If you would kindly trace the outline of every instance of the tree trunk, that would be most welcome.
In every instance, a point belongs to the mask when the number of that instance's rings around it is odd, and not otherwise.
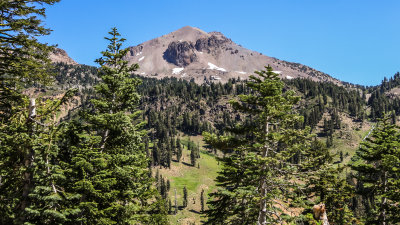
[[[381,223],[382,225],[386,225],[386,209],[387,199],[386,197],[382,197],[382,208],[383,208],[381,212],[381,215],[380,216],[382,220]],[[383,190],[384,188],[384,193],[388,192],[387,191],[387,173],[389,172],[385,171],[384,173],[383,182],[384,187]]]
[[[33,147],[30,142],[26,147],[26,151],[24,157],[24,163],[25,171],[23,176],[23,180],[22,197],[19,209],[20,216],[18,219],[20,223],[24,223],[25,221],[25,212],[24,214],[25,208],[29,206],[30,202],[28,198],[28,196],[32,187],[33,172],[31,171],[32,167],[32,164],[35,156],[33,148]],[[30,101],[28,116],[27,123],[28,134],[29,134],[31,138],[33,138],[34,132],[34,122],[33,120],[36,116],[36,109],[35,98],[31,98]]]
[[[267,192],[266,188],[266,177],[263,173],[260,178],[259,190],[260,192],[260,198],[259,214],[258,218],[257,225],[266,225],[267,223],[266,219],[267,213],[267,203],[266,196]],[[267,141],[268,137],[267,137],[269,130],[269,128],[268,117],[267,120],[265,127],[266,142],[263,148],[262,157],[263,158],[267,157],[268,155],[268,151],[269,147]],[[261,172],[264,173],[267,168],[267,164],[263,163],[261,168]]]

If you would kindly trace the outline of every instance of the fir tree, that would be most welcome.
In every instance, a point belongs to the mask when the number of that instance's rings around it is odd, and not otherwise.
[[[47,70],[50,62],[48,58],[48,54],[52,47],[37,41],[37,37],[50,34],[50,29],[44,27],[40,18],[45,16],[45,9],[42,5],[52,5],[60,0],[21,0],[17,1],[2,1],[0,5],[0,22],[1,20],[0,37],[0,80],[1,96],[5,97],[8,92],[17,87],[28,83],[45,84],[52,79]]]
[[[176,189],[174,190],[175,194],[175,203],[174,201],[175,205],[174,210],[174,215],[176,215],[178,211],[178,207],[177,196],[177,190]]]
[[[75,210],[80,212],[76,215],[72,215],[70,219],[71,223],[97,224],[95,223],[111,224],[115,223],[124,224],[149,223],[166,223],[166,210],[164,201],[160,197],[156,190],[152,185],[152,179],[148,175],[148,160],[142,139],[145,133],[142,129],[144,123],[140,121],[141,112],[136,109],[140,98],[136,89],[140,82],[137,78],[131,78],[131,73],[138,68],[137,64],[130,65],[123,59],[129,49],[122,49],[123,38],[119,38],[120,34],[114,27],[105,39],[110,42],[106,51],[102,52],[103,57],[97,60],[101,67],[99,72],[102,82],[95,86],[97,97],[92,100],[94,108],[93,113],[85,114],[87,124],[84,133],[73,133],[69,139],[78,141],[66,145],[66,156],[65,165],[71,179],[68,185],[70,192],[80,196],[75,205]]]
[[[182,157],[182,147],[180,139],[177,139],[177,144],[176,142],[177,148],[177,156],[176,154],[177,158],[177,160],[179,163]]]
[[[64,209],[60,205],[61,197],[54,187],[63,177],[56,165],[58,150],[56,143],[59,135],[58,124],[55,118],[60,106],[71,96],[67,93],[62,99],[53,101],[49,100],[37,99],[22,93],[23,88],[34,85],[36,87],[49,84],[52,78],[48,70],[50,66],[48,54],[52,47],[38,41],[37,37],[50,34],[50,30],[42,25],[41,17],[45,16],[45,5],[52,5],[59,0],[36,0],[32,1],[23,0],[19,1],[1,1],[0,6],[0,105],[0,224],[47,223],[62,223],[65,219]]]
[[[172,203],[170,197],[168,200],[168,209],[169,215],[172,211]]]
[[[358,192],[364,197],[366,204],[366,220],[367,224],[397,224],[400,220],[400,209],[398,205],[400,198],[399,194],[400,190],[400,146],[399,142],[400,138],[400,130],[398,126],[391,123],[391,117],[385,117],[381,122],[380,120],[370,136],[363,142],[353,158],[351,166],[357,172],[356,177],[358,184]]]
[[[66,194],[60,186],[65,177],[58,164],[59,151],[57,142],[61,134],[57,120],[55,115],[59,112],[59,108],[74,95],[74,91],[68,91],[61,100],[54,100],[30,99],[29,110],[28,107],[28,97],[24,97],[26,108],[12,116],[10,121],[0,127],[1,157],[0,170],[1,174],[0,197],[1,201],[0,206],[1,223],[19,224],[30,223],[44,224],[49,223],[59,224],[64,222],[66,215],[65,208],[63,204],[63,196]]]
[[[300,131],[293,128],[302,118],[292,112],[292,106],[300,100],[290,91],[283,93],[283,85],[277,74],[273,73],[271,67],[266,67],[266,71],[255,72],[259,76],[251,76],[247,86],[252,89],[252,93],[247,95],[239,95],[239,101],[231,100],[232,107],[252,117],[250,123],[238,125],[230,130],[235,136],[218,137],[212,134],[204,133],[207,142],[213,146],[228,153],[226,157],[221,159],[223,165],[222,170],[217,178],[218,191],[210,194],[209,208],[206,212],[208,216],[207,224],[253,224],[280,223],[287,219],[281,209],[275,202],[279,201],[284,205],[289,203],[289,198],[295,198],[289,194],[299,187],[293,182],[296,165],[289,162],[297,154],[307,147],[306,137],[309,130]]]
[[[183,191],[183,207],[186,208],[188,204],[188,195],[186,186],[184,186]]]
[[[308,201],[305,202],[304,208],[309,209],[304,211],[306,213],[310,211],[313,206],[323,202],[326,208],[327,214],[330,222],[334,224],[352,224],[358,222],[350,209],[351,201],[354,196],[353,188],[347,181],[345,176],[343,179],[343,171],[346,167],[335,165],[333,163],[333,155],[331,155],[329,151],[322,143],[315,139],[312,143],[311,148],[304,153],[302,166],[302,175],[305,182],[305,187],[304,192],[307,193],[307,197]]]
[[[195,149],[192,149],[190,155],[191,165],[194,167],[196,164],[196,157],[197,159]]]
[[[204,212],[204,208],[205,204],[204,199],[204,189],[202,189],[200,198],[201,208],[201,212]]]

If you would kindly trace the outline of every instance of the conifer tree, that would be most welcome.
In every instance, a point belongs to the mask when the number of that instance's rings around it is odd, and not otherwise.
[[[177,156],[176,154],[177,158],[177,160],[179,163],[182,157],[182,147],[180,139],[177,139],[176,146],[177,144]]]
[[[176,188],[175,190],[174,188],[175,198],[175,200],[174,204],[175,202],[174,207],[174,215],[176,215],[178,211],[177,195],[177,193]]]
[[[5,94],[18,86],[30,83],[45,84],[51,80],[47,68],[50,62],[48,58],[48,54],[52,47],[42,43],[38,42],[36,38],[50,33],[50,29],[44,27],[40,18],[45,16],[45,9],[42,5],[52,5],[60,0],[21,0],[17,1],[1,1],[0,6],[0,19],[1,23],[0,30],[0,89],[3,98]]]
[[[166,166],[170,169],[171,167],[172,156],[172,152],[171,148],[169,148],[167,149],[167,153]]]
[[[297,165],[290,163],[296,154],[300,154],[303,148],[308,148],[306,138],[310,130],[297,130],[293,128],[301,121],[301,117],[293,113],[292,108],[299,100],[291,91],[283,92],[283,83],[273,71],[271,67],[266,67],[266,71],[256,71],[257,76],[251,76],[247,86],[253,90],[249,95],[239,95],[239,101],[234,100],[230,101],[234,108],[244,113],[251,119],[250,123],[240,124],[229,130],[235,135],[219,137],[213,134],[204,133],[206,141],[214,147],[226,152],[226,157],[219,160],[223,163],[222,170],[216,180],[219,188],[216,192],[210,194],[209,208],[206,212],[208,216],[207,224],[253,224],[282,223],[286,218],[281,206],[289,203],[289,196],[293,201],[294,196],[290,196],[291,192],[299,186],[293,181]],[[281,201],[282,205],[278,206],[276,201]]]
[[[400,209],[398,205],[400,201],[400,142],[400,130],[398,126],[391,123],[391,117],[387,116],[379,122],[371,134],[360,146],[352,160],[351,166],[357,172],[356,177],[359,188],[357,189],[364,198],[366,203],[366,224],[397,224],[400,220]]]
[[[349,206],[354,195],[353,187],[347,182],[346,177],[342,177],[345,167],[336,165],[333,164],[333,156],[323,144],[317,140],[314,140],[311,145],[311,148],[306,151],[303,155],[301,170],[305,185],[303,192],[307,193],[306,197],[308,200],[304,206],[306,212],[311,211],[312,207],[320,203],[324,203],[326,208],[327,214],[330,222],[334,224],[352,224],[357,222]]]
[[[61,105],[70,98],[73,92],[69,92],[61,99],[52,101],[39,98],[37,99],[21,92],[24,88],[32,85],[36,86],[49,84],[52,78],[48,70],[50,63],[48,54],[52,47],[38,41],[37,37],[49,34],[50,30],[43,26],[41,18],[45,16],[45,10],[44,5],[52,5],[59,0],[21,0],[19,1],[0,1],[0,8],[0,140],[0,224],[47,223],[63,223],[65,215],[63,209],[60,205],[61,197],[56,186],[63,176],[58,169],[56,162],[58,151],[56,143],[59,135],[58,124],[55,116]]]
[[[193,167],[196,165],[196,160],[197,156],[196,158],[196,152],[195,151],[197,150],[193,149],[192,149],[190,154],[191,164]]]
[[[74,95],[73,90],[66,93],[63,98],[56,100],[30,99],[30,104],[27,96],[23,97],[25,108],[20,108],[20,111],[14,114],[6,124],[1,124],[0,131],[1,155],[0,172],[1,177],[0,194],[0,218],[1,224],[45,223],[63,223],[68,212],[64,212],[65,208],[62,203],[65,192],[59,187],[65,176],[60,169],[58,163],[58,149],[57,142],[61,134],[57,120],[56,115],[60,107]]]
[[[200,198],[201,208],[201,212],[204,212],[205,201],[204,200],[204,189],[202,189]]]
[[[184,186],[183,191],[183,207],[186,208],[188,204],[188,195],[186,186]]]
[[[131,73],[138,68],[137,64],[130,65],[123,59],[129,49],[122,49],[122,44],[125,39],[121,38],[115,27],[109,33],[111,37],[104,38],[110,42],[106,50],[102,52],[103,57],[97,60],[101,67],[99,73],[102,80],[95,88],[97,95],[92,101],[94,108],[92,113],[85,114],[86,124],[83,133],[73,132],[69,138],[70,142],[65,148],[66,159],[64,163],[71,178],[68,187],[70,192],[79,196],[74,202],[75,210],[80,212],[70,218],[71,223],[98,224],[133,224],[142,223],[147,224],[151,223],[158,224],[166,223],[166,213],[165,202],[160,197],[157,191],[152,185],[152,178],[148,176],[148,160],[142,139],[144,135],[143,124],[140,120],[141,114],[136,108],[140,98],[136,90],[141,81],[136,78],[131,78]]]
[[[172,203],[170,197],[168,200],[168,212],[171,213],[172,211]]]

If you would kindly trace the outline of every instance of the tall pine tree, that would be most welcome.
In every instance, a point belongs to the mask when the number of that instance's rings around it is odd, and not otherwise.
[[[252,89],[251,94],[239,96],[239,101],[231,100],[232,106],[246,115],[251,123],[240,124],[229,130],[233,135],[220,137],[205,132],[206,141],[214,147],[226,152],[227,157],[220,159],[223,164],[222,170],[217,178],[218,191],[210,194],[209,208],[206,212],[208,216],[207,224],[256,224],[279,223],[289,220],[283,211],[290,205],[289,197],[294,198],[290,193],[299,186],[294,182],[295,178],[296,164],[291,162],[295,158],[295,154],[300,154],[301,149],[307,148],[306,136],[309,130],[294,130],[295,125],[301,121],[301,117],[293,113],[292,108],[299,100],[291,91],[283,93],[283,83],[279,78],[277,74],[273,73],[271,67],[266,67],[266,71],[256,71],[257,76],[251,76],[247,86]]]
[[[53,224],[62,223],[65,219],[65,215],[61,205],[61,198],[56,185],[63,177],[58,168],[56,160],[58,149],[56,144],[59,133],[56,115],[60,107],[64,103],[72,96],[73,92],[68,92],[62,99],[54,100],[45,100],[41,98],[36,99],[31,95],[24,94],[23,89],[27,87],[37,87],[49,84],[51,80],[51,75],[48,71],[50,64],[48,54],[52,47],[37,41],[37,37],[49,34],[50,30],[43,26],[41,18],[45,16],[44,4],[52,5],[59,0],[21,0],[19,1],[0,1],[0,8],[0,113],[0,224],[42,223]]]
[[[96,98],[92,100],[94,110],[90,113],[85,114],[86,121],[81,129],[79,124],[77,132],[73,126],[65,146],[65,169],[69,174],[70,179],[67,187],[72,196],[79,194],[79,198],[74,198],[72,208],[78,212],[70,217],[71,224],[81,223],[88,224],[163,224],[167,223],[165,204],[152,184],[153,181],[148,172],[148,160],[142,139],[145,133],[141,119],[141,112],[136,109],[140,99],[136,89],[140,82],[138,78],[131,78],[131,74],[138,68],[137,64],[129,65],[123,58],[129,50],[122,47],[123,40],[115,27],[109,32],[110,36],[105,38],[110,42],[106,51],[102,52],[103,57],[97,60],[101,67],[99,71],[102,82],[94,88],[97,93]]]
[[[302,213],[310,213],[313,206],[324,202],[326,209],[328,218],[330,223],[337,224],[354,224],[357,222],[350,208],[351,201],[354,196],[353,188],[347,181],[343,171],[345,167],[333,164],[333,157],[327,148],[319,141],[315,139],[312,143],[311,148],[306,151],[302,156],[301,173],[303,177],[305,185],[303,192],[307,194],[306,197],[308,201],[305,201],[303,208],[307,209]]]
[[[390,122],[390,117],[385,117],[383,120],[379,121],[371,136],[361,143],[360,147],[353,158],[352,167],[357,172],[356,177],[359,194],[363,196],[365,204],[367,217],[366,220],[367,224],[396,224],[400,222],[400,210],[399,206],[400,198],[400,142],[400,130],[398,126]]]

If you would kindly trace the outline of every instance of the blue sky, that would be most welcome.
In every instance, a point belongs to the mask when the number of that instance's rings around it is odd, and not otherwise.
[[[247,48],[283,60],[305,64],[341,80],[353,83],[367,85],[377,85],[385,76],[390,77],[400,69],[400,1],[394,0],[301,0],[261,0],[257,1],[213,0],[170,0],[166,1],[162,0],[61,0],[61,2],[48,7],[45,24],[53,30],[52,35],[39,39],[52,44],[57,44],[79,63],[95,65],[94,60],[100,56],[100,51],[104,50],[107,44],[103,38],[114,25],[126,39],[126,47],[138,44],[171,32],[187,25],[197,27],[205,31],[220,31],[235,42]]]

